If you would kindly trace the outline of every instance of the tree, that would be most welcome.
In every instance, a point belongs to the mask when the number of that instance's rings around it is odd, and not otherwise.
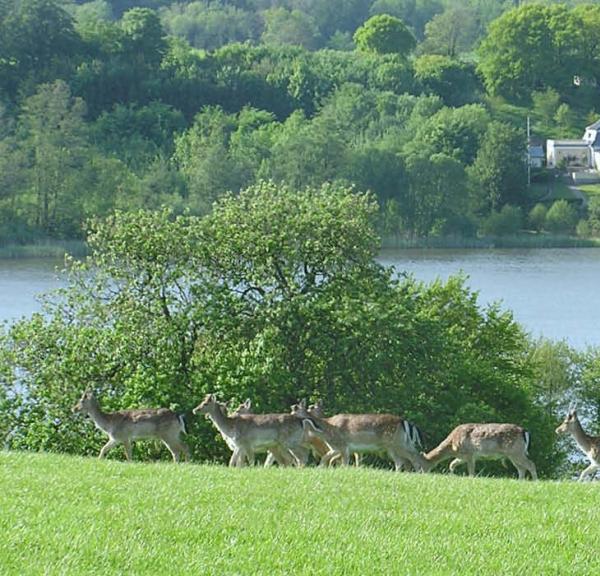
[[[263,16],[265,23],[264,31],[261,38],[263,43],[270,45],[292,45],[301,46],[308,49],[315,49],[319,41],[319,32],[313,18],[307,14],[298,10],[289,10],[282,7],[267,10],[263,12]]]
[[[545,225],[547,210],[546,205],[539,203],[533,207],[529,213],[528,218],[529,225],[536,231],[539,232],[544,229]]]
[[[61,5],[51,0],[12,0],[6,2],[0,9],[0,94],[4,93],[11,99],[16,98],[18,87],[23,87],[27,95],[34,91],[34,84],[51,81],[66,74],[80,54],[81,43],[74,29],[73,20]]]
[[[460,278],[425,286],[411,279],[400,279],[373,260],[380,247],[373,226],[378,210],[372,197],[335,184],[301,191],[263,182],[237,195],[221,199],[204,219],[159,212],[118,213],[105,221],[95,221],[90,228],[90,259],[74,267],[64,298],[48,303],[46,313],[18,323],[0,341],[0,367],[9,393],[0,405],[0,421],[11,446],[94,454],[101,439],[90,426],[71,417],[70,408],[81,392],[82,382],[95,387],[108,410],[156,404],[180,409],[194,406],[205,393],[218,391],[222,399],[251,397],[259,411],[281,411],[301,397],[321,397],[332,411],[366,412],[399,410],[426,429],[432,445],[459,421],[500,419],[522,423],[538,438],[533,456],[540,471],[552,469],[552,419],[533,403],[531,391],[534,377],[525,335],[509,314],[496,307],[482,308]],[[198,458],[222,457],[225,447],[216,443],[213,428],[197,420],[189,437]],[[156,456],[154,445],[144,450]]]
[[[69,184],[68,176],[81,167],[84,161],[85,137],[85,126],[83,118],[86,110],[84,100],[72,96],[68,85],[62,81],[57,81],[51,84],[41,84],[36,94],[28,98],[24,103],[21,124],[26,132],[26,138],[23,144],[29,151],[31,159],[30,181],[36,207],[35,224],[42,232],[50,236],[60,234],[60,221],[65,217],[69,207],[64,196]]]
[[[470,65],[452,59],[446,56],[436,55],[425,55],[416,59],[414,63],[415,77],[427,92],[431,92],[440,96],[448,107],[458,107],[476,101],[480,87],[480,83],[476,76],[474,68]]]
[[[425,38],[419,47],[420,53],[444,55],[453,58],[462,53],[470,50],[478,36],[478,26],[475,13],[471,7],[458,5],[449,7],[442,13],[434,16],[425,26]]]
[[[172,35],[185,39],[194,47],[209,50],[213,50],[227,44],[237,42],[243,42],[247,40],[256,41],[260,37],[261,22],[258,15],[232,6],[210,3],[204,0],[181,4],[172,4],[160,11],[161,20],[167,32]]]
[[[381,54],[394,54],[407,55],[416,47],[416,41],[414,37],[403,22],[397,18],[384,14],[371,17],[361,27],[357,29],[354,35],[354,40],[359,50]]]
[[[546,229],[551,232],[567,234],[572,233],[577,222],[577,210],[565,200],[557,200],[552,205],[548,211],[546,217]]]
[[[430,235],[440,235],[461,232],[453,228],[452,222],[466,210],[467,203],[465,171],[463,166],[457,159],[442,153],[431,154],[422,154],[408,157],[406,163],[410,181],[409,216],[406,220],[412,228],[413,233],[418,237],[426,237]]]
[[[488,35],[483,41],[479,50],[480,61],[479,69],[483,76],[486,87],[491,94],[497,94],[518,100],[528,97],[533,90],[543,90],[551,86],[562,93],[572,86],[572,78],[580,69],[580,38],[582,27],[579,18],[564,5],[527,4],[507,12],[490,24]]]
[[[526,178],[525,151],[525,139],[523,134],[509,125],[495,121],[489,124],[474,162],[468,171],[472,180],[474,209],[480,213],[486,213],[492,210],[498,210],[505,204],[521,205],[525,202]]]
[[[517,234],[522,229],[523,223],[523,217],[521,209],[517,207],[506,204],[499,210],[492,210],[488,217],[483,221],[481,230],[485,235],[500,236],[508,236]]]
[[[465,165],[471,164],[476,157],[489,122],[489,115],[483,106],[476,104],[462,106],[458,108],[452,108],[444,107],[428,117],[424,118],[419,124],[414,139],[406,146],[409,152],[414,151],[418,154],[421,149],[434,149],[458,160]]]
[[[159,65],[166,50],[165,34],[158,16],[154,11],[147,8],[133,8],[124,14],[120,22],[124,35],[124,51],[128,58],[132,58],[137,66],[155,68]]]

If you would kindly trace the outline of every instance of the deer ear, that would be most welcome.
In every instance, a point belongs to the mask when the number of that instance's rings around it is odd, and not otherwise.
[[[251,408],[252,404],[252,402],[250,398],[247,398],[243,404],[244,407],[247,408]]]

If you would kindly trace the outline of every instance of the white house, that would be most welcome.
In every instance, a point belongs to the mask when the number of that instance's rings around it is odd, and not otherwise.
[[[581,140],[547,140],[546,147],[546,154],[547,166],[554,169],[560,165],[579,171],[591,170],[595,171],[600,170],[600,119],[586,128],[584,135]]]

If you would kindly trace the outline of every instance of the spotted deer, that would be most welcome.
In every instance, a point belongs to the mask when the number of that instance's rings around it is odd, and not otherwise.
[[[267,456],[264,463],[264,467],[269,467],[275,463],[276,463],[280,466],[288,466],[296,463],[293,454],[288,451],[284,451],[279,447],[273,447],[267,451]],[[248,398],[235,409],[230,416],[234,416],[246,414],[253,414],[252,407],[252,401]],[[229,445],[230,449],[234,450],[234,445]]]
[[[188,461],[190,457],[189,447],[181,440],[180,434],[186,431],[184,417],[166,408],[154,409],[137,409],[114,412],[103,412],[92,390],[87,390],[73,407],[73,411],[88,414],[96,426],[108,435],[109,439],[100,451],[99,458],[103,458],[110,449],[119,444],[123,444],[127,460],[132,461],[132,442],[137,439],[144,438],[154,438],[163,442],[171,453],[174,461],[178,462],[182,454]]]
[[[535,465],[528,456],[528,450],[530,443],[530,435],[528,431],[514,424],[484,423],[469,423],[457,426],[438,446],[425,455],[425,470],[429,471],[442,461],[452,458],[451,468],[452,472],[460,463],[466,462],[469,476],[475,476],[475,463],[478,458],[507,458],[516,468],[520,479],[524,479],[528,471],[533,480],[537,480],[537,473]]]
[[[600,437],[588,435],[583,429],[578,417],[576,410],[570,409],[563,422],[556,429],[556,434],[571,434],[576,442],[580,450],[586,455],[591,464],[583,470],[578,481],[582,481],[588,476],[592,477],[600,466]]]
[[[289,451],[296,464],[301,466],[305,464],[308,458],[308,451],[302,444],[303,435],[301,421],[290,414],[240,414],[228,415],[218,403],[214,394],[208,394],[200,405],[193,410],[193,414],[204,414],[210,418],[227,443],[234,450],[228,465],[242,467],[247,463],[254,466],[256,453],[274,450],[283,460]]]
[[[322,458],[321,465],[326,467],[335,457],[341,457],[343,465],[348,465],[351,453],[385,453],[393,460],[396,470],[401,470],[408,460],[415,470],[423,470],[424,460],[414,439],[419,435],[411,423],[398,416],[390,414],[340,414],[327,418],[316,416],[322,413],[319,406],[307,410],[299,404],[295,409],[296,415],[303,418],[303,427],[306,438],[320,437],[329,447],[329,451]]]

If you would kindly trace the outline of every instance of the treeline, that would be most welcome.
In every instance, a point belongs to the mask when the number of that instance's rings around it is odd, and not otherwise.
[[[409,237],[511,233],[525,226],[571,233],[587,213],[556,207],[550,226],[539,225],[541,212],[552,208],[546,188],[527,188],[525,117],[530,114],[537,137],[578,135],[589,121],[596,120],[598,61],[593,42],[600,17],[600,5],[525,5],[512,10],[512,2],[382,0],[199,2],[168,5],[159,1],[135,8],[126,2],[59,3],[54,0],[1,0],[0,5],[0,241],[30,242],[40,238],[82,238],[85,219],[122,210],[168,206],[178,212],[207,213],[215,199],[267,178],[299,187],[337,181],[374,192],[380,203],[380,230],[386,234]],[[592,201],[589,218],[577,228],[585,236],[600,231],[599,207]],[[540,199],[547,203],[529,214]],[[302,36],[313,30],[313,42]]]

